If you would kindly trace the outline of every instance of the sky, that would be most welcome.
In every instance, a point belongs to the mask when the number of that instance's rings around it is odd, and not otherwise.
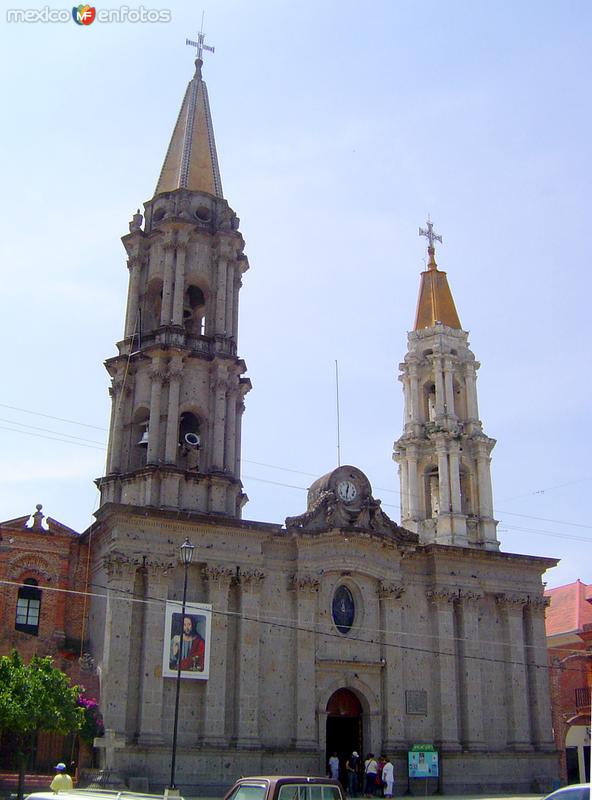
[[[399,482],[391,446],[402,433],[403,401],[398,366],[405,354],[427,250],[417,231],[429,215],[444,240],[436,252],[439,268],[446,271],[462,323],[479,363],[479,409],[485,432],[497,440],[492,462],[495,511],[502,551],[562,559],[545,577],[550,588],[580,579],[592,584],[592,529],[586,498],[592,487],[589,417],[591,396],[589,239],[592,121],[588,88],[592,65],[592,5],[585,1],[452,0],[343,2],[210,0],[142,3],[145,9],[169,12],[169,22],[7,22],[7,9],[70,9],[66,5],[0,2],[0,56],[4,118],[0,133],[3,190],[0,195],[3,341],[0,404],[0,520],[24,516],[42,502],[44,513],[81,532],[90,524],[99,499],[93,480],[104,473],[106,430],[109,418],[108,377],[103,365],[122,336],[127,286],[126,256],[120,240],[132,215],[152,194],[193,65],[194,51],[184,41],[196,37],[204,10],[206,42],[215,47],[204,63],[225,197],[239,216],[250,264],[241,292],[239,351],[253,383],[243,422],[243,479],[249,499],[243,517],[277,523],[306,509],[306,487],[337,465],[335,362],[339,365],[341,461],[363,469],[388,515],[400,521]],[[123,8],[110,0],[96,10]]]

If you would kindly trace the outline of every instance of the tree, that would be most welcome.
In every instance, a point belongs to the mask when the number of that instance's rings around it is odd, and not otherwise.
[[[79,730],[84,722],[84,708],[79,705],[80,687],[70,685],[69,677],[53,666],[52,657],[33,656],[29,664],[25,664],[17,651],[13,650],[11,654],[0,658],[0,730],[15,737],[19,770],[18,800],[22,800],[27,759],[31,752],[34,736],[37,731],[51,731],[65,734]]]

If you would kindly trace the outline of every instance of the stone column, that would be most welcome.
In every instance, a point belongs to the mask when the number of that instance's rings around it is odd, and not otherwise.
[[[217,276],[215,321],[214,334],[223,334],[226,329],[225,317],[226,309],[227,264],[227,260],[223,257],[219,257],[217,265]]]
[[[435,707],[432,715],[435,721],[436,740],[443,751],[457,751],[461,749],[459,741],[459,712],[457,703],[458,691],[458,675],[456,657],[453,602],[458,598],[458,593],[450,588],[428,590],[427,594],[428,600],[432,605],[434,637],[431,644],[438,654],[433,657],[433,667],[434,703]]]
[[[168,590],[168,577],[166,572],[172,569],[174,564],[151,560],[145,563],[144,568],[146,572],[145,579],[146,593],[143,620],[141,662],[140,676],[141,684],[139,716],[139,730],[138,745],[162,744],[164,740],[162,728],[163,690],[162,666],[164,637],[164,613]]]
[[[452,368],[449,359],[444,359],[444,377],[445,399],[445,412],[450,416],[456,416],[454,398],[454,392],[452,374]]]
[[[450,477],[450,497],[451,509],[454,514],[461,514],[461,496],[460,473],[459,451],[457,443],[449,443],[449,459]]]
[[[139,305],[139,288],[141,268],[141,262],[138,256],[136,255],[128,258],[129,282],[126,314],[125,327],[124,329],[126,338],[137,332],[138,313]]]
[[[477,364],[473,362],[465,363],[466,406],[467,404],[467,416],[469,420],[479,421],[478,400],[476,382],[476,370]]]
[[[318,745],[316,726],[316,701],[314,688],[316,684],[316,641],[315,624],[320,581],[312,575],[297,575],[293,577],[292,586],[296,593],[297,628],[295,636],[295,645],[294,662],[297,666],[296,671],[295,702],[296,715],[295,748],[305,750],[316,749]]]
[[[504,651],[506,696],[504,705],[507,719],[508,744],[513,750],[520,751],[532,750],[531,740],[528,687],[524,632],[523,610],[527,600],[526,596],[498,594],[496,600],[502,612]]]
[[[230,261],[227,265],[226,288],[226,298],[225,321],[224,334],[229,337],[233,334],[233,293],[235,274],[235,265]]]
[[[175,277],[172,310],[172,321],[174,325],[183,326],[184,297],[185,295],[185,269],[187,246],[187,242],[185,238],[184,240],[178,242],[176,252]]]
[[[175,354],[171,359],[168,372],[169,386],[168,408],[166,426],[165,457],[165,461],[170,464],[176,464],[178,459],[178,445],[180,408],[179,410],[180,387],[183,374],[183,357],[179,354]]]
[[[416,364],[409,364],[409,382],[411,395],[410,398],[410,421],[415,422],[421,422],[422,417],[420,405],[418,378],[418,370]]]
[[[237,739],[237,747],[257,749],[260,745],[259,730],[259,697],[260,639],[259,622],[261,585],[265,574],[258,570],[247,570],[240,573],[240,616],[238,656],[239,668]]]
[[[105,619],[105,629],[101,676],[101,704],[106,730],[112,736],[116,735],[125,736],[126,727],[130,650],[131,638],[133,634],[131,625],[132,617],[132,602],[134,581],[137,565],[125,556],[118,554],[112,554],[103,558],[103,564],[106,574],[107,597]]]
[[[483,647],[479,640],[479,605],[483,598],[482,594],[462,591],[460,605],[459,647],[460,701],[462,740],[464,750],[485,750],[483,711],[481,688],[482,687],[481,658]]]
[[[391,583],[381,582],[378,587],[381,636],[381,655],[384,666],[382,674],[382,717],[383,721],[382,742],[382,750],[391,753],[406,747],[405,732],[405,691],[403,675],[403,650],[393,645],[401,642],[400,635],[403,626],[400,599],[404,592],[404,587]]]
[[[439,515],[449,515],[451,502],[450,493],[450,481],[448,461],[448,455],[445,442],[439,440],[436,445],[436,450],[438,462],[439,496],[440,504]]]
[[[493,518],[493,506],[490,467],[490,459],[484,442],[477,442],[477,449],[476,457],[477,467],[477,476],[479,496],[479,515],[488,518]]]
[[[239,291],[242,286],[242,282],[238,274],[236,274],[233,289],[233,306],[232,329],[232,335],[236,344],[238,340],[238,325],[239,303]]]
[[[222,471],[224,466],[225,440],[226,416],[226,402],[227,380],[225,373],[219,372],[214,383],[214,411],[213,430],[212,467],[213,471]]]
[[[553,730],[552,712],[550,698],[550,688],[548,654],[545,625],[545,609],[550,603],[550,598],[541,597],[530,599],[526,607],[526,634],[528,665],[528,674],[530,705],[532,717],[532,743],[536,749],[549,751],[555,749]]]
[[[227,395],[226,423],[224,468],[228,473],[234,474],[236,459],[235,455],[236,439],[237,407],[237,397],[238,391],[236,386],[230,386]]]
[[[175,245],[173,236],[169,235],[164,244],[165,261],[164,266],[164,273],[162,303],[160,325],[170,325],[172,314],[174,271]]]
[[[151,387],[150,410],[148,437],[147,460],[147,464],[153,464],[158,462],[160,458],[160,428],[162,387],[165,376],[161,356],[155,356],[150,367]]]
[[[442,368],[442,358],[435,356],[433,359],[434,377],[435,381],[436,406],[435,410],[437,419],[445,413],[444,406],[445,391],[444,390],[444,382]]]
[[[401,494],[401,518],[406,520],[409,516],[409,502],[408,465],[406,459],[402,458],[399,463]]]
[[[229,590],[234,574],[232,569],[221,566],[207,566],[204,571],[208,579],[209,593],[209,600],[212,606],[212,616],[210,658],[210,670],[206,688],[204,740],[207,745],[216,746],[227,744],[226,729],[226,683],[228,654],[228,608]]]
[[[419,517],[419,497],[418,474],[418,455],[416,446],[408,446],[406,450],[407,454],[408,474],[409,510],[409,518],[416,521]]]
[[[241,446],[242,424],[242,420],[245,409],[244,395],[241,395],[242,399],[238,402],[237,411],[237,415],[235,437],[235,476],[240,479],[241,469]]]
[[[121,375],[113,379],[112,386],[110,390],[112,401],[112,417],[109,443],[108,447],[109,457],[108,474],[116,473],[121,471],[122,440],[123,428],[123,415],[122,411],[123,399],[123,379]]]

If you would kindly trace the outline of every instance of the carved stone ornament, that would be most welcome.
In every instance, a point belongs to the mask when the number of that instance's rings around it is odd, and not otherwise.
[[[393,583],[380,581],[377,588],[377,593],[380,598],[391,599],[400,599],[405,591],[405,587]]]
[[[253,585],[259,585],[263,581],[265,577],[265,573],[263,571],[256,569],[249,569],[245,570],[240,570],[240,582]]]
[[[112,551],[103,557],[103,566],[109,578],[128,578],[134,575],[137,570],[142,564],[141,559],[134,559],[118,551]]]
[[[458,590],[450,588],[440,588],[438,589],[431,589],[426,592],[426,595],[429,601],[435,604],[442,604],[451,603],[454,601],[459,599],[459,595]]]
[[[507,593],[499,593],[495,595],[495,602],[500,606],[514,609],[521,608],[528,603],[529,599],[527,595]]]
[[[209,565],[203,568],[203,573],[208,579],[208,580],[222,583],[226,582],[230,583],[236,576],[236,570],[230,567],[219,565]]]
[[[291,588],[298,590],[318,591],[320,585],[320,581],[316,576],[308,574],[295,574],[290,577],[289,581]]]
[[[465,603],[472,603],[476,604],[480,602],[483,598],[485,594],[478,592],[461,590],[460,599]]]
[[[48,562],[42,558],[34,554],[21,554],[10,562],[10,566],[9,573],[13,579],[17,578],[24,572],[34,572],[48,582],[51,581],[53,576]]]
[[[551,602],[551,597],[542,596],[541,597],[529,598],[528,605],[534,610],[538,612],[545,611],[546,608],[550,606]]]

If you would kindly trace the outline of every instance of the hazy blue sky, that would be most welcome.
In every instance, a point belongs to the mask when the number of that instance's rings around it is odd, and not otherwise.
[[[367,473],[388,514],[399,520],[399,481],[390,453],[402,429],[402,391],[396,376],[413,320],[426,243],[416,235],[429,212],[444,240],[438,254],[478,361],[480,410],[486,433],[499,441],[493,453],[494,493],[502,550],[562,558],[560,566],[546,575],[551,587],[577,579],[592,583],[592,527],[586,498],[591,490],[590,246],[592,6],[589,2],[398,2],[241,2],[205,0],[207,42],[216,46],[205,65],[225,196],[239,215],[251,265],[241,293],[240,353],[246,360],[254,388],[247,398],[243,442],[246,518],[276,521],[305,510],[307,485],[336,465],[334,360],[340,360],[342,463],[353,463]],[[0,131],[3,185],[0,200],[4,346],[0,418],[0,519],[25,515],[40,501],[46,513],[81,531],[91,522],[98,496],[92,481],[103,473],[109,408],[107,375],[102,365],[122,333],[128,276],[120,240],[135,209],[151,197],[185,87],[193,72],[193,51],[183,43],[199,29],[202,7],[189,2],[144,2],[145,8],[172,10],[170,24],[7,24],[2,2],[0,34],[4,122]],[[96,428],[58,422],[49,416],[73,420]],[[44,8],[27,0],[22,8]]]

